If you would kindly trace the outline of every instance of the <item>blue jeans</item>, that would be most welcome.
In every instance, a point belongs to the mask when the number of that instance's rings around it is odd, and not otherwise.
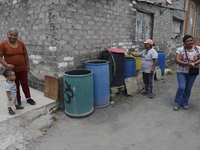
[[[191,90],[194,82],[197,76],[198,75],[190,75],[187,73],[183,73],[177,72],[178,88],[175,98],[174,102],[174,106],[181,106],[179,105],[187,106],[188,104],[188,103],[190,96]]]

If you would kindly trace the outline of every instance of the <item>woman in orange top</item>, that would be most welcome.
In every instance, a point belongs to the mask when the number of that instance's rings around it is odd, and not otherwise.
[[[26,98],[28,103],[32,105],[34,105],[36,104],[34,100],[31,98],[28,83],[28,74],[27,74],[30,70],[29,63],[29,59],[26,48],[23,42],[18,40],[17,39],[18,35],[18,31],[14,28],[10,28],[7,33],[7,35],[8,39],[0,43],[0,62],[3,66],[4,64],[5,69],[10,69],[14,71],[16,76],[15,83],[16,81],[17,91],[17,100],[19,105],[21,105],[20,87],[19,89],[20,83],[21,85]],[[4,59],[2,58],[4,55]]]

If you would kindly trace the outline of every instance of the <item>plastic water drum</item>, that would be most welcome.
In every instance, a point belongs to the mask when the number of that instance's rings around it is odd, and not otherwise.
[[[135,59],[136,63],[136,71],[139,70],[141,70],[141,67],[142,57],[135,57],[136,61]],[[133,55],[130,55],[126,54],[125,56],[129,57],[133,57]],[[137,52],[136,54],[138,54]]]
[[[88,60],[90,61],[85,61],[85,69],[91,70],[93,71],[94,85],[94,106],[95,108],[99,108],[104,107],[109,105],[110,95],[110,82],[109,65],[109,61],[105,60]]]
[[[111,87],[120,87],[124,85],[124,70],[125,54],[123,53],[119,53],[111,52],[111,55],[109,52],[105,51],[104,50],[101,54],[101,59],[104,60],[108,60],[109,62],[110,77],[110,81]],[[114,75],[114,67],[116,67],[116,72]],[[113,55],[114,61],[113,63],[112,57]]]
[[[93,73],[91,70],[79,69],[81,70],[77,69],[75,70],[71,70],[64,72],[63,77],[64,91],[64,95],[65,113],[68,115],[74,117],[81,117],[89,115],[93,110],[94,109],[93,104],[94,100],[93,95]]]
[[[125,67],[124,72],[124,78],[135,77],[136,68],[136,64],[135,59],[134,57],[125,57],[125,65],[124,69]]]
[[[165,63],[166,57],[165,52],[158,52],[158,61],[157,66],[160,66],[161,72],[164,73],[165,71]]]

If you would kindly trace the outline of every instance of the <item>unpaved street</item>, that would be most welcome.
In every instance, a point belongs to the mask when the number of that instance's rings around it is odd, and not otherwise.
[[[181,109],[175,113],[172,108],[177,86],[176,74],[174,75],[168,76],[166,80],[155,81],[155,87],[156,97],[153,99],[143,96],[139,93],[133,97],[124,98],[127,103],[119,104],[113,107],[111,105],[105,108],[99,109],[95,109],[91,115],[85,118],[69,118],[63,111],[58,113],[57,117],[58,121],[56,123],[55,127],[44,136],[31,144],[35,146],[34,150],[112,150],[200,150],[200,98],[199,100],[200,92],[199,88],[200,82],[200,77],[198,76],[194,85],[193,88],[189,104],[189,110],[185,110]]]

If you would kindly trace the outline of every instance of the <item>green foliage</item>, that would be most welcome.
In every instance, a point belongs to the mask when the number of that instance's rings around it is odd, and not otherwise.
[[[175,74],[175,72],[173,71],[168,71],[165,75],[167,76]]]
[[[25,120],[23,117],[22,122],[20,126],[25,128],[26,127]]]
[[[112,106],[115,107],[113,106],[119,105],[125,103],[131,105],[134,103],[135,99],[132,98],[134,97],[127,96],[126,93],[122,92],[116,95],[118,96],[115,98],[114,97],[112,101],[115,103],[111,104],[111,106]]]
[[[57,117],[55,116],[52,117],[52,118],[54,122],[57,121]]]

